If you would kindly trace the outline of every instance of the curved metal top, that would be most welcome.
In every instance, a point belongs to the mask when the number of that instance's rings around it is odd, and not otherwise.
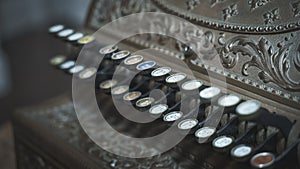
[[[206,0],[208,1],[192,0],[177,1],[171,0],[153,0],[157,6],[172,13],[189,20],[200,25],[220,30],[231,31],[229,32],[250,33],[263,34],[270,33],[278,33],[291,31],[300,29],[300,1],[265,0]]]

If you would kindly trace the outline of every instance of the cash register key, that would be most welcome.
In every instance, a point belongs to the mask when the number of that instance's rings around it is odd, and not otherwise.
[[[231,156],[235,158],[240,159],[244,158],[248,156],[252,153],[252,147],[242,144],[240,145],[238,145],[233,148],[232,148],[231,152]]]
[[[54,66],[57,66],[63,63],[67,58],[65,56],[59,55],[57,56],[56,56],[50,59],[50,64]]]
[[[200,92],[199,94],[201,98],[209,100],[210,99],[212,99],[220,94],[221,94],[221,90],[219,88],[215,87],[210,87],[206,88],[201,91]]]
[[[146,61],[144,62],[143,62],[137,65],[136,68],[138,70],[142,71],[147,70],[153,68],[156,64],[156,62],[154,61]]]
[[[59,66],[59,68],[64,70],[67,69],[68,69],[74,66],[75,65],[75,61],[69,61],[71,60],[67,61],[63,63]]]
[[[57,36],[58,34],[58,37],[64,38],[69,36],[74,33],[74,30],[72,29],[67,29],[63,30],[59,32],[58,32]]]
[[[78,40],[82,38],[84,35],[83,33],[78,32],[76,33],[75,33],[67,38],[68,41],[73,42]]]
[[[186,78],[186,74],[184,73],[175,73],[177,74],[173,74],[167,77],[166,80],[167,83],[173,83],[171,84],[177,83],[185,79]]]
[[[171,68],[169,67],[160,67],[156,69],[151,72],[151,76],[154,77],[159,77],[164,76],[171,72]]]
[[[149,109],[149,113],[154,115],[158,115],[163,113],[168,110],[168,105],[164,104],[158,104],[153,106]]]
[[[71,74],[75,74],[81,72],[83,69],[84,71],[84,66],[80,65],[77,65],[68,70],[69,73]]]
[[[64,25],[54,25],[52,26],[48,29],[49,33],[56,33],[64,29]]]
[[[234,143],[234,139],[233,137],[225,136],[220,136],[216,138],[215,138],[212,143],[213,147],[216,148],[220,149],[224,149],[228,147]]]
[[[154,98],[150,97],[146,97],[146,98],[139,99],[136,103],[136,106],[140,108],[148,107],[149,106],[154,102]]]
[[[239,104],[236,108],[236,112],[238,115],[245,116],[249,116],[255,114],[259,110],[261,106],[259,102],[254,100],[249,100],[244,102],[243,102]]]
[[[255,155],[251,158],[251,165],[256,168],[261,168],[259,169],[267,168],[273,165],[275,161],[275,157],[274,154],[273,154],[269,152],[262,152],[260,153],[259,153]]]
[[[139,55],[133,55],[129,57],[124,60],[124,64],[128,66],[134,65],[139,63],[143,61],[143,56]]]
[[[242,99],[238,96],[233,94],[228,94],[230,95],[225,95],[219,98],[218,101],[218,105],[222,106],[223,107],[229,107],[237,105],[241,100]]]
[[[142,93],[138,91],[135,91],[127,93],[123,96],[123,100],[128,101],[132,101],[138,99],[142,94]]]
[[[118,49],[118,47],[114,45],[108,45],[110,46],[106,46],[100,49],[99,52],[99,53],[104,55],[111,54],[117,51]]]
[[[117,81],[115,80],[105,80],[107,81],[102,81],[104,82],[100,83],[99,88],[102,89],[109,89],[114,87],[117,83]]]
[[[207,139],[213,135],[216,131],[216,128],[210,127],[203,127],[199,129],[195,132],[195,136],[200,139]]]
[[[125,93],[129,90],[129,86],[125,85],[121,85],[123,86],[119,86],[112,88],[111,94],[116,95],[120,95]]]
[[[182,86],[181,86],[183,90],[189,91],[196,90],[202,86],[203,84],[203,82],[199,80],[192,80],[188,81],[182,84]]]
[[[170,122],[175,121],[179,119],[183,116],[183,113],[180,111],[173,111],[169,113],[165,115],[164,114],[163,120],[167,122]]]
[[[198,124],[198,120],[196,119],[185,119],[181,121],[180,121],[177,126],[178,126],[179,129],[184,130],[192,129],[194,127]]]
[[[86,79],[90,78],[94,75],[96,74],[97,70],[96,68],[86,68],[86,69],[79,73],[79,75],[78,75],[80,79]]]
[[[84,45],[90,43],[95,40],[95,37],[90,35],[86,35],[84,36],[77,41],[77,44],[82,45]]]
[[[111,57],[112,60],[120,60],[125,58],[129,56],[130,54],[130,52],[126,50],[122,51],[120,51],[116,53],[114,53]]]

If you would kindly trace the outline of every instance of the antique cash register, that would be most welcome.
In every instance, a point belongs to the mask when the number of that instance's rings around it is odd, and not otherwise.
[[[57,69],[57,73],[65,73],[73,78],[73,91],[35,106],[18,110],[14,115],[13,122],[14,126],[18,169],[41,168],[90,168],[144,169],[148,168],[163,169],[169,168],[176,169],[242,169],[262,168],[283,169],[300,169],[300,161],[300,4],[299,0],[115,0],[94,0],[91,4],[86,23],[82,29],[75,30],[62,23],[51,26],[48,31],[50,36],[64,42],[69,53],[64,55],[50,56],[50,65]],[[145,143],[142,139],[152,138],[168,132],[167,136],[155,141]]]

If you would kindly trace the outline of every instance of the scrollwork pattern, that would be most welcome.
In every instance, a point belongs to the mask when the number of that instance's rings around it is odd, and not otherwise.
[[[268,39],[262,37],[257,41],[245,36],[237,36],[227,41],[225,45],[220,49],[220,56],[223,66],[227,68],[233,68],[238,61],[239,55],[251,57],[251,60],[244,63],[242,67],[242,71],[243,75],[248,76],[249,72],[248,71],[250,67],[257,67],[260,71],[258,74],[259,78],[265,83],[272,82],[281,87],[287,90],[300,91],[300,82],[296,82],[290,78],[289,73],[291,66],[290,61],[287,57],[292,43],[280,44],[276,51]],[[293,60],[295,67],[299,70],[299,52],[297,57],[295,55]]]
[[[299,44],[297,56],[295,57],[294,58],[294,65],[296,69],[300,72],[300,46]]]

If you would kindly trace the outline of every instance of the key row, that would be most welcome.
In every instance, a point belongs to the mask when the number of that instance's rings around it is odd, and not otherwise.
[[[227,116],[225,124],[215,127],[205,126],[205,123],[210,116],[205,111],[199,112],[198,107],[188,112],[182,112],[178,109],[181,104],[175,101],[170,105],[161,103],[148,95],[143,88],[145,85],[139,87],[124,85],[126,82],[119,82],[113,79],[106,79],[100,82],[98,87],[106,93],[117,96],[125,102],[129,102],[138,109],[145,111],[152,115],[161,117],[163,122],[176,124],[179,130],[191,130],[201,144],[210,142],[214,150],[218,152],[230,152],[231,156],[238,160],[251,158],[251,165],[257,168],[265,168],[274,164],[277,159],[284,158],[276,152],[272,152],[270,148],[266,151],[259,152],[266,144],[271,145],[272,141],[276,140],[281,136],[285,141],[293,123],[282,117],[269,113],[266,109],[262,108],[260,102],[253,100],[243,101],[238,95],[222,93],[220,89],[216,87],[205,86],[201,80],[189,80],[185,74],[180,72],[173,72],[170,67],[159,67],[155,61],[147,60],[145,61],[143,56],[139,55],[130,55],[130,52],[126,50],[120,50],[115,46],[108,46],[98,50],[103,56],[112,63],[108,65],[114,67],[121,64],[129,69],[142,72],[141,76],[146,77],[143,82],[146,84],[152,81],[167,86],[166,96],[174,97],[179,89],[185,91],[191,91],[186,96],[181,99],[191,102],[193,98],[200,100],[200,111],[203,104],[206,108],[213,103],[216,106],[224,109],[223,117]],[[75,68],[74,60],[71,65],[69,61],[65,60],[57,64],[52,64],[64,70],[68,70],[69,73],[73,73],[72,68]],[[79,71],[74,73],[79,73],[79,78],[83,79],[88,78],[91,76],[84,76],[80,73],[85,72],[90,68],[84,68]],[[264,139],[258,142],[257,139],[251,140],[252,136],[261,137],[261,132],[265,133]],[[113,74],[114,70],[110,67],[105,71],[101,70],[102,74]],[[269,125],[279,129],[268,133]],[[293,150],[285,147],[283,154],[287,154],[287,152]],[[239,133],[239,127],[242,123],[244,131]],[[275,119],[270,122],[263,121],[266,119]],[[272,148],[276,149],[276,143],[274,143]],[[91,74],[97,74],[97,69]],[[278,121],[284,123],[276,125]],[[142,82],[138,80],[137,84]],[[199,97],[191,96],[193,95],[200,96]],[[192,117],[196,114],[196,118]],[[177,86],[180,82],[180,87]],[[248,140],[245,144],[245,140]]]
[[[83,32],[76,31],[73,29],[67,27],[63,25],[59,24],[60,25],[55,25],[51,26],[48,30],[49,33],[54,35],[60,39],[68,42],[72,44],[78,45],[81,46],[88,44],[94,41],[95,39],[92,35],[81,33]]]
[[[234,136],[222,135],[217,137],[212,140],[212,145],[216,151],[225,151],[227,147],[231,147],[231,156],[239,160],[247,157],[253,155],[251,159],[251,165],[258,168],[265,168],[270,166],[274,164],[276,159],[275,155],[271,152],[263,152],[257,153],[261,146],[266,144],[266,142],[261,143],[260,145],[254,148],[254,144],[258,143],[238,144],[237,143],[241,142],[241,137],[235,142]],[[235,113],[243,118],[248,119],[254,118],[261,108],[259,101],[251,100],[245,101],[241,103],[241,98],[233,94],[223,95],[217,99],[218,106],[228,108],[236,106]],[[217,97],[221,92],[221,90],[215,87],[209,87],[202,90],[199,94],[202,99],[211,101],[212,99]],[[191,129],[196,126],[200,122],[196,119],[185,119],[177,123],[178,129],[185,130]],[[216,129],[209,127],[202,127],[195,132],[195,136],[199,138],[205,138],[210,137],[216,133]],[[168,113],[163,116],[163,120],[167,122],[179,120],[183,115],[183,113],[179,111],[173,111]],[[168,105],[164,104],[160,104],[149,107],[149,113],[154,114],[162,114],[168,110]],[[202,86],[202,82],[198,80],[190,80],[182,84],[181,88],[186,89],[198,89]],[[149,97],[145,97],[147,98],[142,98],[136,101],[136,107],[149,106],[154,102],[154,99]],[[178,82],[184,79],[182,73],[178,73],[176,74],[167,76],[164,82],[168,82],[168,78],[169,79],[175,76],[174,81]],[[252,136],[255,130],[258,134],[257,125],[250,130],[243,134],[243,138]],[[125,100],[131,93],[126,93],[130,89],[126,87],[127,91],[123,90],[125,94],[123,98]],[[141,92],[133,92],[135,93],[139,93],[138,98],[134,93],[134,97],[132,100],[139,98],[141,96]],[[270,135],[264,139],[272,138]],[[155,71],[151,71],[151,75],[153,75]],[[263,127],[261,130],[267,131]],[[233,143],[237,146],[232,147]],[[136,69],[141,70],[137,66]],[[256,154],[252,155],[254,151]],[[150,63],[153,61],[147,61]],[[169,67],[168,70],[172,70]],[[168,71],[169,74],[172,71]],[[267,158],[269,160],[263,160]],[[275,149],[277,147],[272,147]],[[157,68],[156,70],[161,68]],[[295,148],[296,146],[292,147]]]
[[[203,103],[213,101],[218,97],[217,104],[219,106],[225,108],[225,112],[230,110],[229,108],[237,105],[242,100],[239,96],[231,94],[221,96],[221,90],[216,87],[208,87],[202,88],[203,82],[199,80],[186,80],[181,86],[181,90],[191,91],[194,95],[196,90],[200,90],[199,95]],[[65,57],[58,56],[51,60],[52,65],[56,59],[55,65],[59,66],[59,68],[64,70],[67,69],[69,73],[79,73],[79,77],[83,79],[87,78],[96,73],[96,69],[84,69],[84,66],[75,65],[75,61],[70,61],[70,60],[63,62]],[[256,101],[247,101],[240,104],[236,107],[236,113],[241,116],[248,117],[254,116],[260,108],[260,103]],[[111,94],[116,95],[124,94],[129,91],[129,86],[123,85],[117,85],[118,83],[114,80],[107,80],[99,84],[99,88],[111,91]],[[172,87],[181,81],[185,80],[187,76],[183,73],[176,73],[166,76],[164,81],[168,86]],[[156,63],[153,61],[146,61],[142,62],[143,57],[140,55],[138,55],[141,63],[137,63],[136,69],[144,71],[154,67]],[[171,68],[167,67],[160,67],[153,70],[151,74],[153,78],[157,77],[160,75],[164,76],[171,73]],[[123,98],[126,102],[127,100],[133,101],[142,95],[140,91],[135,91],[132,93],[125,94]],[[104,55],[110,54],[111,58],[115,58],[115,55],[120,52],[112,53],[110,49],[114,49],[116,52],[117,47],[110,46],[100,49]],[[124,61],[125,64],[132,58],[136,58],[136,55],[130,56],[130,52],[127,51],[125,56],[127,57]],[[138,103],[145,103],[138,101],[136,104],[137,108],[142,106]],[[60,62],[62,64],[56,64]],[[147,100],[152,100],[151,98]],[[126,57],[122,57],[123,59]]]

